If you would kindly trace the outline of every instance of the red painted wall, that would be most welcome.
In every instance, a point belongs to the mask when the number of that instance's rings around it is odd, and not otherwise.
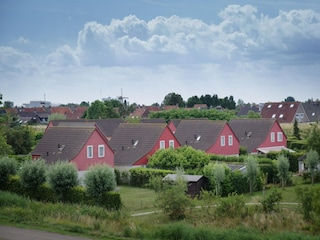
[[[91,165],[98,164],[96,163],[106,164],[113,168],[114,164],[114,154],[107,142],[100,134],[98,131],[94,131],[93,133],[84,146],[80,152],[71,162],[75,162],[77,166],[79,171],[89,170],[88,169]],[[98,146],[100,145],[104,145],[105,147],[105,156],[101,158],[102,157],[98,157]],[[88,144],[93,146],[93,158],[87,158],[87,148]]]
[[[226,155],[238,155],[240,146],[239,142],[237,138],[233,132],[228,124],[226,124],[223,129],[219,136],[218,136],[217,140],[213,146],[209,148],[206,152],[211,154]],[[233,136],[233,145],[231,146],[229,146],[228,141],[228,136],[231,135]],[[221,146],[221,136],[225,136],[225,146]]]
[[[159,149],[160,149],[160,141],[165,141],[165,147],[166,149],[169,148],[169,142],[170,140],[174,140],[174,148],[176,148],[181,146],[180,144],[174,135],[171,131],[168,126],[166,126],[163,132],[158,140],[150,152],[148,153],[140,159],[134,164],[135,166],[140,165],[147,165],[148,161],[148,157],[152,155]]]
[[[282,146],[287,147],[287,139],[285,134],[280,126],[277,122],[275,122],[272,127],[264,142],[259,146],[258,147],[258,148],[273,147],[278,146]],[[277,138],[277,134],[278,132],[282,132],[283,136],[283,138],[282,142],[279,142]],[[275,141],[273,142],[271,142],[271,132],[274,132],[275,134]],[[256,152],[256,151],[257,150],[253,151]]]
[[[168,126],[173,133],[175,133],[176,129],[175,125],[171,122],[169,122]]]

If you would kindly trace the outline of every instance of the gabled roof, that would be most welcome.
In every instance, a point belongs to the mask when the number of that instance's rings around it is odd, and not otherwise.
[[[64,127],[53,127],[49,128],[42,138],[31,153],[32,155],[36,155],[46,160],[46,162],[50,164],[55,162],[59,160],[66,160],[70,161],[76,157],[84,146],[87,141],[96,129],[95,126],[89,125],[85,126],[73,127],[70,126]]]
[[[294,121],[297,110],[300,104],[299,102],[273,102],[271,103],[265,103],[261,111],[261,117],[264,118],[270,118],[277,119],[279,123],[290,123]]]
[[[318,102],[309,102],[305,103],[302,103],[303,108],[306,114],[309,121],[310,122],[315,122],[320,120],[320,103]]]
[[[119,125],[119,124],[124,122],[123,119],[119,118],[111,118],[107,119],[79,119],[59,120],[52,120],[51,122],[53,126],[78,126],[82,124],[80,123],[86,123],[91,122],[93,126],[95,123],[96,125],[101,131],[104,135],[104,136],[108,138],[112,137],[114,131]]]
[[[139,123],[135,124],[131,123],[121,123],[115,131],[112,138],[109,143],[111,147],[115,152],[115,158],[114,162],[115,166],[131,166],[135,164],[139,160],[150,152],[153,148],[157,142],[167,126],[166,124],[153,123],[147,124]]]
[[[276,120],[274,119],[270,119],[263,118],[259,119],[232,119],[229,121],[229,125],[237,137],[240,143],[240,146],[244,146],[246,147],[248,152],[251,152],[255,150],[259,145],[263,143],[269,134],[272,127],[275,124]]]
[[[204,119],[198,120],[181,120],[176,130],[175,135],[182,146],[183,145],[188,145],[196,149],[206,151],[212,146],[213,146],[219,137],[223,129],[227,123],[226,121],[216,121]]]
[[[148,117],[148,116],[150,113],[150,111],[144,108],[136,108],[132,114],[131,113],[131,117],[144,118]]]
[[[55,113],[59,113],[65,115],[67,119],[78,119],[82,117],[84,113],[87,109],[87,107],[53,107],[51,109],[51,114]]]

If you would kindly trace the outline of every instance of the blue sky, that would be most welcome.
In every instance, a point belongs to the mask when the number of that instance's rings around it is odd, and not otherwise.
[[[320,98],[320,2],[312,0],[300,1],[279,1],[271,0],[253,1],[167,0],[160,1],[150,0],[87,1],[83,0],[56,1],[42,0],[1,0],[0,5],[0,89],[5,101],[13,101],[17,106],[30,101],[45,99],[54,103],[77,103],[110,97],[115,98],[121,94],[121,88],[130,103],[144,104],[161,103],[165,95],[172,92],[179,94],[186,100],[190,97],[208,94],[223,97],[232,95],[236,101],[240,99],[249,103],[257,103],[271,101],[281,101],[290,95],[299,101]]]

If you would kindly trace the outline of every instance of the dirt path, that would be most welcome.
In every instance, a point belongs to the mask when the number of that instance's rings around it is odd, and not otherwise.
[[[91,240],[88,238],[84,238],[73,236],[69,236],[55,233],[51,233],[43,231],[27,229],[14,227],[4,226],[0,225],[0,240],[52,240]]]

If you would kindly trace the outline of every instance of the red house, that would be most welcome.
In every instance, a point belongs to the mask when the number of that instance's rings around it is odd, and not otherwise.
[[[65,160],[76,164],[78,171],[83,171],[88,169],[92,165],[99,163],[108,165],[113,168],[114,164],[114,153],[110,147],[107,139],[93,121],[87,123],[80,123],[76,126],[53,126],[47,129],[47,130],[42,138],[31,153],[33,159],[43,158],[48,164],[52,164],[60,160]]]
[[[196,120],[181,120],[176,126],[175,135],[181,144],[182,145],[187,145],[199,150],[201,150],[207,153],[221,155],[239,155],[239,142],[236,136],[231,129],[227,121],[216,121],[205,119],[198,119]]]
[[[129,169],[135,166],[143,166],[147,165],[148,161],[148,157],[155,153],[157,150],[171,147],[174,148],[180,147],[180,144],[174,135],[165,123],[138,123],[134,124],[128,123],[121,123],[115,131],[112,138],[109,143],[115,153],[115,157],[114,166],[120,169]]]
[[[287,150],[287,139],[285,134],[280,125],[276,119],[232,119],[229,123],[230,127],[236,135],[240,142],[240,146],[245,147],[249,153],[266,153],[270,151],[280,151],[283,149]]]

